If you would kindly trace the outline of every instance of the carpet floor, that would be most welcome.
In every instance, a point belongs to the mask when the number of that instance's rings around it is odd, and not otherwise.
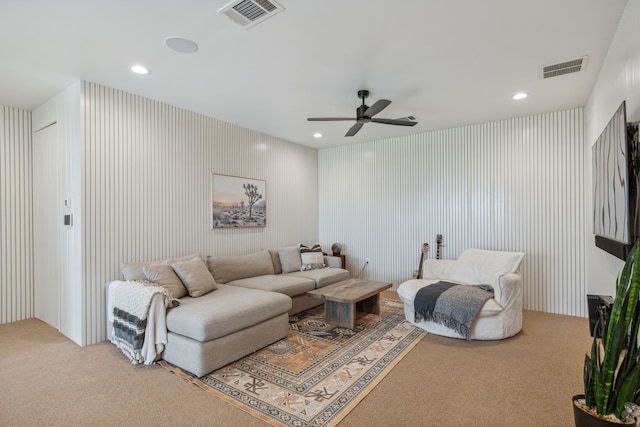
[[[430,335],[425,336],[340,423],[340,427],[363,426],[573,426],[571,397],[582,392],[582,363],[591,341],[587,319],[525,310],[523,332],[504,341],[469,342]],[[158,365],[149,366],[131,365],[115,346],[106,342],[81,348],[41,321],[30,319],[0,326],[0,425],[15,426],[51,425],[56,426],[83,425],[92,426],[199,425],[255,427],[268,425],[259,419],[185,381]]]

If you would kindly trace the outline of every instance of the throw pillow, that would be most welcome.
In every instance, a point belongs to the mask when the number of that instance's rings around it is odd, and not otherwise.
[[[125,281],[126,280],[147,280],[145,275],[143,269],[145,265],[164,263],[168,263],[187,260],[196,257],[200,257],[200,253],[195,253],[179,258],[175,259],[159,260],[137,263],[121,263],[121,270]]]
[[[179,277],[187,289],[190,296],[195,298],[206,294],[218,288],[213,277],[202,260],[198,257],[197,257],[187,261],[176,262],[172,264],[173,269]]]
[[[171,265],[167,263],[160,264],[156,264],[146,265],[142,268],[147,279],[152,282],[167,289],[173,298],[181,298],[187,295],[188,291],[175,273]]]
[[[277,249],[282,269],[282,273],[288,273],[296,271],[300,271],[302,264],[299,249],[297,246],[290,246]]]
[[[305,271],[317,269],[325,268],[324,257],[321,246],[317,243],[311,247],[308,247],[302,244],[299,245],[300,256],[302,265],[301,266],[300,271]]]
[[[126,280],[147,280],[143,270],[143,267],[148,264],[153,264],[151,263],[121,263],[121,270],[125,281]],[[155,261],[156,264],[159,261]]]

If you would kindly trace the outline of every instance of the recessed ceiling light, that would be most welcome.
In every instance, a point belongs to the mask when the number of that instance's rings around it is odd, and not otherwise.
[[[317,132],[312,135],[316,138],[322,138],[323,135],[321,133]]]
[[[512,99],[516,100],[520,100],[525,98],[529,95],[528,94],[524,92],[520,92],[515,94],[512,96]]]
[[[198,51],[198,45],[194,42],[185,38],[173,36],[165,39],[165,44],[171,49],[177,52],[184,53],[192,53]]]
[[[150,70],[146,67],[142,65],[137,64],[130,67],[131,71],[132,71],[135,73],[143,75],[146,74],[150,73]]]

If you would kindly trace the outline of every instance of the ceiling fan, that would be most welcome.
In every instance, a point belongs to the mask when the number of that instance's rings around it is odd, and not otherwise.
[[[385,99],[381,99],[376,102],[370,107],[365,104],[365,100],[369,95],[369,90],[359,90],[357,93],[358,97],[362,99],[362,105],[356,109],[356,118],[350,117],[351,118],[342,117],[328,117],[308,118],[307,121],[348,121],[355,120],[357,123],[350,128],[345,135],[347,137],[353,136],[361,129],[364,124],[369,122],[393,125],[408,126],[413,126],[417,124],[417,122],[406,119],[396,119],[374,118],[373,117],[387,107],[392,102]]]

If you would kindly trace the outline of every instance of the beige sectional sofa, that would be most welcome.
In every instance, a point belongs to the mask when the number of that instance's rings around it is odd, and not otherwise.
[[[240,256],[207,256],[206,264],[215,281],[217,289],[197,297],[187,296],[179,298],[180,305],[166,310],[167,341],[161,358],[199,377],[239,359],[244,356],[286,337],[288,333],[288,316],[321,304],[322,300],[314,299],[305,295],[308,291],[329,285],[349,278],[349,271],[340,268],[340,259],[336,257],[322,257],[327,267],[305,270],[309,265],[302,263],[298,247],[292,246],[283,248],[264,250]],[[108,333],[113,331],[110,324]]]

